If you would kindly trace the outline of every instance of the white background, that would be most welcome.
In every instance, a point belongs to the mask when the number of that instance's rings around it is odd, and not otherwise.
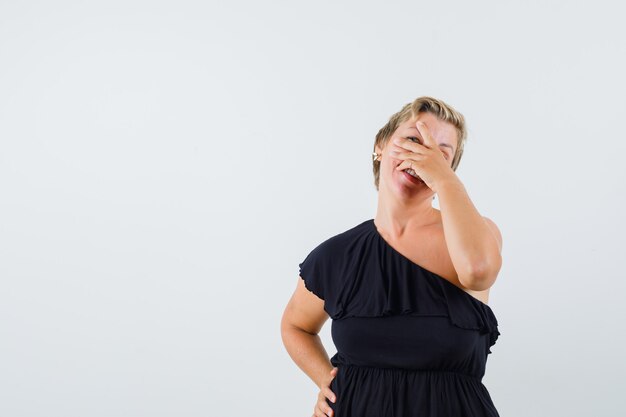
[[[465,153],[457,172],[479,211],[497,223],[504,237],[503,266],[488,301],[499,320],[501,335],[489,358],[484,381],[501,416],[623,416],[626,363],[624,249],[626,245],[624,135],[626,34],[620,2],[460,2],[126,1],[0,1],[0,416],[310,416],[318,388],[291,360],[280,339],[280,316],[298,281],[298,264],[320,242],[375,216],[377,195],[370,166],[374,136],[391,115],[418,96],[431,95],[447,101],[465,115],[470,131]],[[329,355],[334,353],[328,322],[322,333]]]

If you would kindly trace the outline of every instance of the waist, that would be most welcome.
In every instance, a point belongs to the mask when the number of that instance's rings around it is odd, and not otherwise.
[[[338,363],[336,362],[332,364],[341,370],[358,372],[367,374],[368,373],[381,377],[390,376],[395,377],[399,376],[421,378],[427,377],[436,378],[446,378],[450,377],[457,378],[470,379],[476,381],[481,382],[482,376],[468,373],[460,370],[446,369],[420,369],[393,367],[370,366],[366,365],[346,363]]]

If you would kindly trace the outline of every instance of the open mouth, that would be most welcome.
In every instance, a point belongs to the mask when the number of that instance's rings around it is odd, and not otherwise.
[[[409,168],[403,170],[404,175],[406,175],[407,179],[410,181],[415,184],[424,184],[423,180],[419,177],[413,169]]]
[[[421,179],[420,178],[413,169],[409,168],[402,170],[417,179]]]

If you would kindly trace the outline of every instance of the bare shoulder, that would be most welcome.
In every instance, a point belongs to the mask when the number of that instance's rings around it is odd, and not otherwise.
[[[489,227],[497,241],[501,252],[502,249],[502,236],[500,231],[497,225],[492,220],[487,217],[483,216],[483,218]]]

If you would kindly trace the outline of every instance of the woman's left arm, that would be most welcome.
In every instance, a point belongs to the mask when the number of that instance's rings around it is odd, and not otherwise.
[[[502,263],[501,253],[502,243],[502,237],[500,231],[493,221],[481,215],[474,206],[463,184],[458,177],[454,176],[438,184],[436,188],[442,219],[445,239],[451,258],[461,284],[466,288],[477,291],[486,290],[494,284]]]

